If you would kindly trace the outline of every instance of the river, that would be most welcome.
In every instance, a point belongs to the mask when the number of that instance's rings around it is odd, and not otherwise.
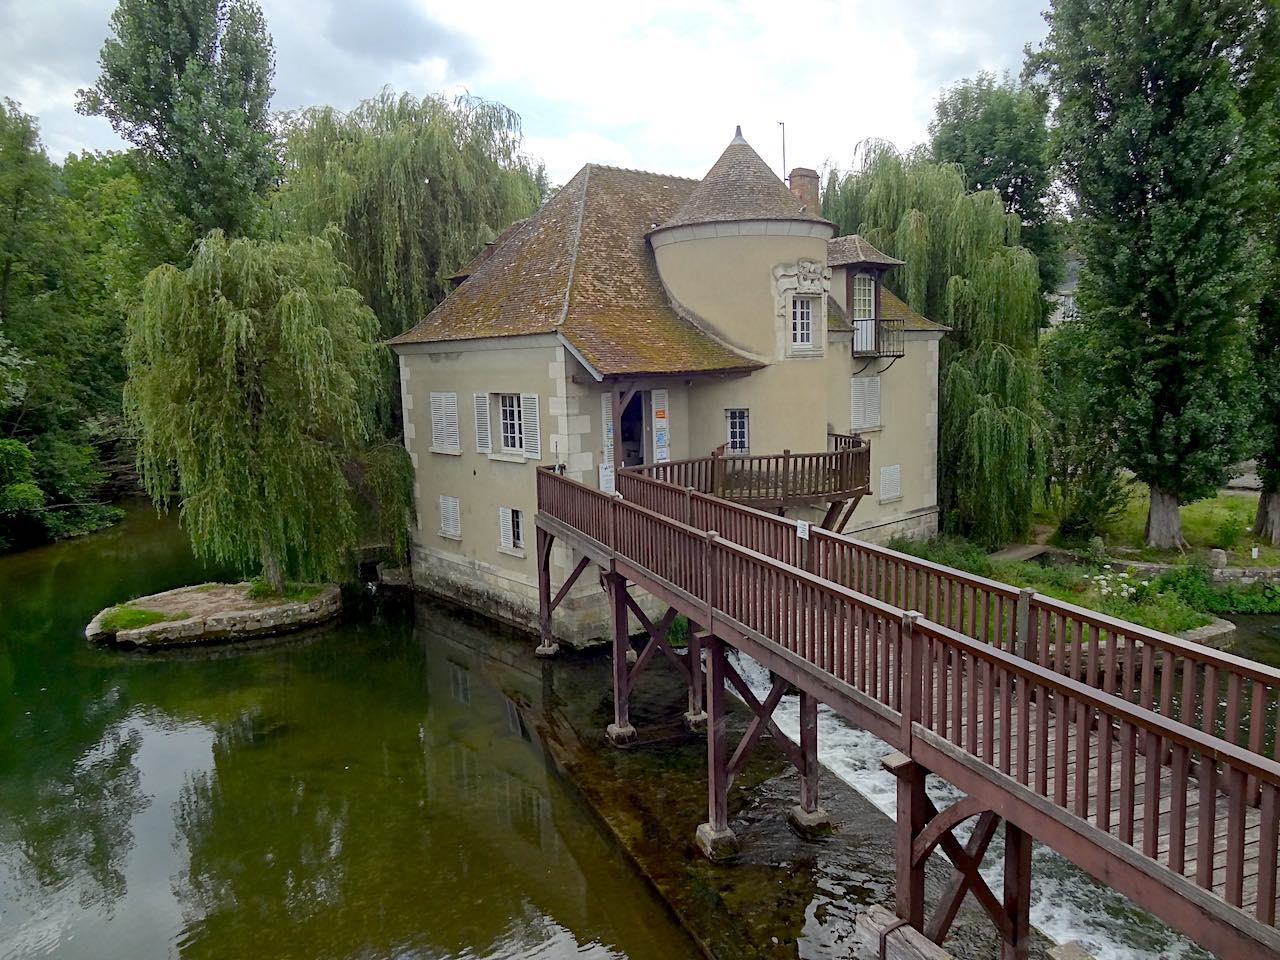
[[[71,960],[151,960],[155,958],[550,958],[569,957],[674,960],[695,955],[691,941],[545,758],[513,678],[496,674],[450,637],[463,627],[419,605],[371,602],[334,628],[295,642],[163,656],[94,649],[83,640],[83,625],[103,605],[218,575],[197,563],[176,524],[139,503],[121,524],[101,533],[0,559],[0,959],[54,956]]]

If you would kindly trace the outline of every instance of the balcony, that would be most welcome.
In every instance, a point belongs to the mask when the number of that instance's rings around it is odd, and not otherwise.
[[[895,358],[902,357],[905,351],[904,336],[905,323],[902,319],[883,319],[849,321],[853,329],[852,346],[852,355],[856,357],[884,357]]]
[[[828,435],[834,449],[821,453],[794,453],[787,451],[777,454],[745,456],[727,456],[721,447],[707,457],[630,467],[625,472],[763,509],[775,509],[793,506],[836,504],[859,499],[870,491],[870,449],[867,441],[855,435]]]

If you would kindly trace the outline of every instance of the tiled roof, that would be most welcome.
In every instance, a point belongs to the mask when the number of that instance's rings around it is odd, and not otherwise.
[[[463,267],[450,276],[448,280],[460,282],[464,280],[472,274],[491,256],[493,252],[513,234],[528,222],[528,217],[513,222],[492,241],[488,243]]]
[[[859,235],[849,235],[831,239],[827,243],[827,265],[833,267],[851,264],[868,264],[886,267],[890,267],[903,265],[904,261],[890,257],[877,249]]]
[[[790,191],[743,138],[739,127],[737,134],[707,174],[694,188],[680,208],[668,219],[659,222],[663,228],[693,224],[747,220],[803,220],[825,222],[818,211],[805,210],[799,199]]]
[[[496,243],[472,275],[414,328],[390,341],[394,345],[559,332],[602,375],[714,372],[757,368],[761,365],[726,346],[677,312],[666,294],[645,237],[648,230],[674,213],[688,198],[696,182],[687,179],[588,164],[521,228],[510,232],[505,242]]]
[[[903,320],[903,329],[910,331],[947,331],[951,328],[927,319],[913,310],[910,306],[896,295],[887,286],[880,284],[880,315],[883,320]]]

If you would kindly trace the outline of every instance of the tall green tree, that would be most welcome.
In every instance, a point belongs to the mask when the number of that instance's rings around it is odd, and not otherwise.
[[[1242,386],[1246,367],[1244,320],[1250,312],[1253,276],[1247,208],[1252,160],[1240,98],[1239,72],[1264,0],[1122,0],[1104,5],[1088,0],[1054,0],[1040,63],[1058,102],[1055,113],[1063,175],[1072,192],[1083,260],[1079,300],[1082,312],[1095,325],[1099,351],[1094,370],[1115,402],[1120,461],[1152,490],[1145,540],[1152,548],[1183,546],[1178,504],[1207,496],[1226,480],[1228,468],[1244,454],[1250,404]]]
[[[106,116],[118,133],[142,152],[149,181],[164,193],[175,209],[195,223],[199,232],[217,228],[235,236],[253,231],[262,199],[276,172],[269,113],[274,67],[273,47],[261,10],[253,0],[120,0],[111,18],[111,34],[100,51],[100,78],[92,88],[80,91],[78,109],[85,114]]]
[[[958,164],[962,168],[969,191],[996,190],[1008,211],[1021,219],[1021,244],[1036,255],[1042,293],[1051,294],[1062,276],[1061,225],[1053,215],[1053,175],[1049,144],[1047,91],[1041,86],[981,71],[974,79],[965,79],[944,90],[935,105],[935,117],[929,126],[931,155],[937,162]]]
[[[941,344],[940,499],[946,528],[995,546],[1026,534],[1044,470],[1044,441],[1034,349],[1042,311],[1036,258],[1018,243],[1021,218],[1006,211],[1001,197],[993,190],[969,192],[958,166],[938,163],[919,151],[904,157],[884,143],[868,143],[850,174],[831,173],[823,198],[823,215],[837,223],[842,233],[860,233],[880,249],[906,262],[887,281],[915,310],[952,328]]]
[[[154,269],[145,282],[141,309],[131,318],[127,342],[126,412],[137,431],[139,464],[146,489],[159,506],[178,500],[197,555],[243,566],[260,563],[265,578],[280,593],[287,574],[307,579],[342,579],[358,534],[357,484],[382,494],[376,503],[383,532],[402,548],[408,527],[411,477],[403,447],[375,440],[374,421],[380,380],[377,320],[354,289],[327,236],[277,242],[227,238],[216,230],[199,242],[191,266],[184,271],[168,264]]]
[[[452,101],[433,96],[419,98],[386,90],[344,114],[331,107],[314,107],[286,119],[283,136],[286,179],[277,200],[281,227],[286,233],[315,234],[334,224],[341,230],[341,255],[353,270],[353,282],[378,317],[383,335],[394,336],[418,322],[449,290],[448,277],[512,222],[535,212],[546,184],[544,174],[521,154],[519,117],[503,105],[468,97]]]
[[[1259,400],[1254,432],[1262,489],[1253,532],[1271,544],[1280,546],[1280,54],[1280,4],[1273,3],[1264,9],[1265,20],[1253,38],[1258,48],[1243,77],[1244,110],[1256,164],[1252,181],[1255,201],[1252,211],[1260,257],[1258,273],[1259,301],[1251,341],[1253,362],[1252,383]]]
[[[98,216],[82,208],[41,146],[35,121],[9,101],[0,112],[0,342],[0,416],[0,436],[9,442],[9,476],[22,475],[41,494],[10,501],[6,525],[12,546],[93,530],[111,520],[116,513],[101,501],[103,426],[114,415],[118,422],[121,365],[118,358],[121,309],[112,318],[100,290],[124,279],[125,264],[96,264],[106,273],[97,276],[90,246],[82,242],[81,230]],[[17,454],[14,444],[23,447],[28,455]]]

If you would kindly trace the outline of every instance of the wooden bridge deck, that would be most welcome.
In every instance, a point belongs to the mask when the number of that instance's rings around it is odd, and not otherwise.
[[[545,470],[539,472],[539,549],[545,644],[550,630],[550,539],[560,538],[604,570],[615,586],[615,701],[632,685],[618,641],[626,643],[626,583],[642,589],[689,618],[707,638],[711,832],[725,829],[724,801],[733,763],[715,738],[715,698],[724,678],[722,644],[738,648],[801,692],[802,719],[820,700],[899,751],[899,913],[924,930],[922,860],[938,844],[957,865],[956,891],[972,890],[998,923],[1012,957],[1024,957],[1025,893],[1031,867],[1029,834],[1222,957],[1280,954],[1277,914],[1277,860],[1280,855],[1280,764],[1276,760],[1275,714],[1280,701],[1280,671],[1035,594],[814,528],[801,541],[793,521],[623,470],[613,497]],[[977,876],[976,861],[948,833],[957,823],[980,813],[988,840],[999,815],[1007,825],[1005,906]],[[942,776],[967,796],[954,808],[934,813],[923,796],[923,771]],[[926,931],[940,941],[950,921],[936,914]],[[816,731],[796,762],[806,765]],[[772,706],[755,705],[764,726]]]

